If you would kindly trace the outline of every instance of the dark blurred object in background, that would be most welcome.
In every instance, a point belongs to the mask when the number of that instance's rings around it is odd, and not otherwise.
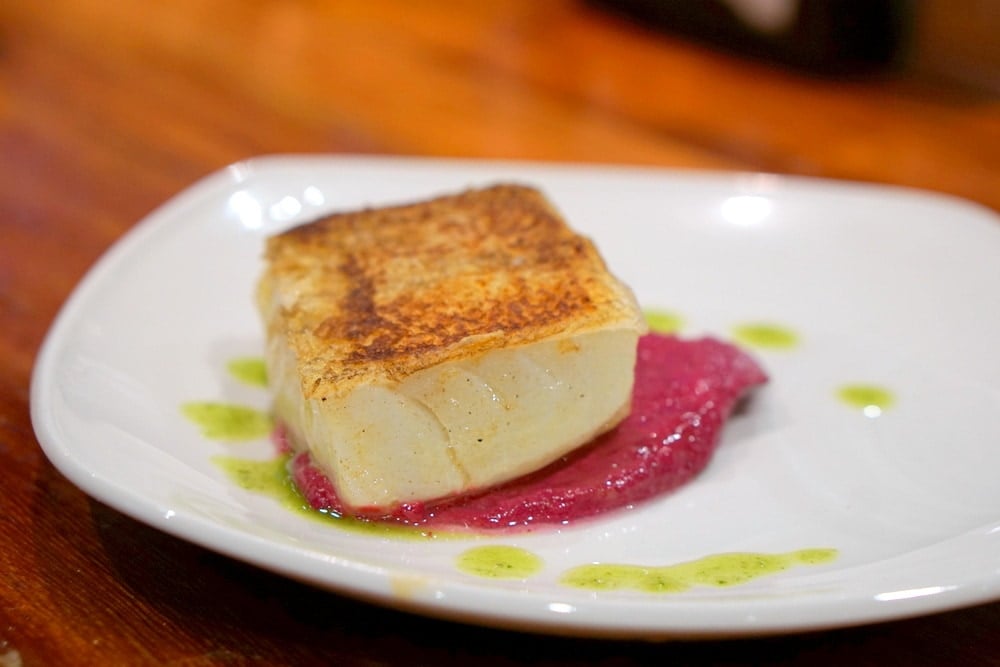
[[[590,0],[595,4],[635,19],[649,26],[677,33],[741,55],[769,60],[823,74],[842,74],[883,70],[895,65],[905,50],[912,20],[913,0]]]
[[[923,77],[949,81],[994,97],[1000,93],[1000,3],[996,0],[920,0],[914,6],[914,12],[905,65],[911,71]]]
[[[951,83],[992,96],[1000,93],[1000,1],[996,0],[588,0],[591,4],[631,18],[648,26],[692,38],[736,54],[779,63],[810,72],[833,76],[896,72],[904,72],[926,79]]]

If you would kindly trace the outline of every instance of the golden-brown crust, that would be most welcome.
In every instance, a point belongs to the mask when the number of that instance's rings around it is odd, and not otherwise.
[[[306,398],[342,395],[361,381],[396,381],[420,369],[502,347],[532,343],[551,336],[568,336],[609,326],[640,327],[638,308],[630,291],[610,275],[591,241],[572,232],[540,192],[526,186],[503,184],[411,204],[334,214],[268,239],[266,250],[267,267],[261,281],[259,299],[270,334],[284,337],[295,351]]]

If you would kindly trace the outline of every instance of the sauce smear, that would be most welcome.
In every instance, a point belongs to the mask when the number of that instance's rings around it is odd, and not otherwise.
[[[505,529],[569,522],[630,505],[676,488],[690,480],[706,466],[719,440],[721,429],[733,406],[753,387],[766,382],[766,375],[753,359],[734,346],[709,338],[683,341],[675,336],[649,333],[639,343],[631,413],[616,428],[538,472],[481,493],[436,502],[404,504],[389,513],[361,514],[370,519],[444,528]],[[312,465],[306,452],[292,459],[291,470],[295,481],[312,507],[336,513],[347,514],[328,478]]]

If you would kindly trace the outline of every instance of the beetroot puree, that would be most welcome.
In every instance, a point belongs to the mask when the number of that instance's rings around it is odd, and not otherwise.
[[[632,411],[616,428],[538,472],[475,495],[428,503],[404,504],[388,514],[361,512],[367,518],[434,527],[505,528],[568,522],[629,505],[683,485],[705,467],[716,447],[722,426],[733,406],[750,388],[766,381],[765,374],[749,356],[731,345],[708,338],[690,341],[658,334],[646,334],[639,341]],[[306,452],[294,457],[291,470],[295,481],[313,507],[347,515],[328,478],[312,465]]]

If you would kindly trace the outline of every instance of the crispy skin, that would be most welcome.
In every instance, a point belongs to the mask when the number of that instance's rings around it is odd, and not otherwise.
[[[284,337],[295,353],[304,396],[309,400],[344,395],[362,383],[393,383],[417,371],[443,362],[472,357],[494,349],[533,343],[551,337],[564,338],[603,328],[642,328],[641,315],[631,291],[611,275],[590,240],[573,233],[540,192],[526,186],[502,184],[411,204],[334,214],[268,239],[265,254],[267,266],[259,285],[258,299],[270,337]]]

